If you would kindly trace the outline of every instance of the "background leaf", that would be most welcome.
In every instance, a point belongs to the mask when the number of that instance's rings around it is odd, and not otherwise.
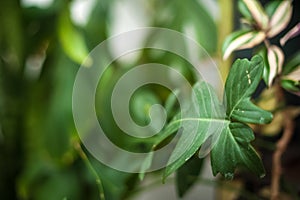
[[[176,186],[178,194],[182,198],[185,194],[196,182],[203,166],[204,160],[205,159],[200,159],[196,156],[193,156],[183,165],[177,170],[176,177]]]

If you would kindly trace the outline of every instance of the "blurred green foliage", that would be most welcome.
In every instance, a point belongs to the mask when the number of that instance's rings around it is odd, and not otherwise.
[[[87,24],[83,27],[75,26],[70,17],[70,5],[73,1],[63,0],[54,0],[52,4],[46,8],[23,6],[19,0],[1,0],[0,5],[0,171],[0,199],[99,199],[99,192],[94,174],[74,146],[80,143],[77,135],[72,116],[72,92],[74,80],[80,64],[90,51],[102,41],[109,37],[110,19],[114,2],[110,0],[96,1]],[[215,23],[206,9],[194,0],[182,1],[153,0],[148,2],[151,15],[151,26],[158,26],[183,31],[187,25],[194,27],[198,41],[212,54],[216,52],[217,34]],[[127,148],[140,148],[131,144],[140,144],[145,141],[133,140],[119,130],[112,118],[110,107],[110,95],[114,84],[119,77],[131,67],[123,67],[121,62],[115,62],[106,72],[99,85],[97,96],[97,113],[104,128],[109,131],[109,137],[116,143]],[[128,174],[111,169],[98,162],[83,149],[88,156],[91,165],[102,181],[104,188],[106,199],[123,199],[130,195],[130,191],[138,185],[137,174]],[[165,101],[170,91],[156,86],[146,87],[136,94],[135,103],[132,109],[133,115],[137,122],[142,124],[147,122],[148,110],[143,108],[144,104]],[[174,56],[167,53],[161,53],[156,57],[151,56],[151,52],[144,51],[138,61],[134,61],[131,65],[153,61],[168,64],[174,62]],[[185,61],[176,59],[181,69],[190,82],[194,81],[192,74],[186,67]],[[164,18],[165,13],[171,14]]]

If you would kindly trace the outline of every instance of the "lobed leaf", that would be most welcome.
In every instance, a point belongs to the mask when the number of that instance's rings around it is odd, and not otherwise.
[[[249,61],[246,59],[237,59],[234,63],[225,83],[225,91],[227,107],[226,113],[229,118],[240,121],[246,123],[253,123],[260,124],[269,123],[272,119],[272,114],[269,112],[263,110],[253,104],[250,100],[251,96],[256,89],[261,79],[263,71],[263,61],[261,56],[255,56]]]
[[[227,59],[233,51],[238,50],[244,49],[251,48],[262,42],[265,38],[265,33],[263,32],[247,30],[241,30],[233,33],[226,38],[223,44],[222,51],[223,55],[223,59]]]
[[[234,174],[236,166],[242,166],[246,168],[254,173],[260,177],[262,177],[266,174],[261,160],[259,156],[250,144],[251,141],[255,139],[252,130],[247,125],[240,123],[232,123],[225,129],[224,129],[217,143],[211,153],[211,160],[212,170],[215,177],[219,172],[227,179],[233,179]]]
[[[163,180],[184,164],[187,160],[191,158],[200,147],[206,140],[210,136],[214,134],[218,134],[221,127],[225,127],[230,121],[225,120],[225,113],[220,104],[218,100],[217,96],[214,92],[212,87],[205,82],[201,82],[196,84],[193,88],[193,92],[195,93],[195,104],[186,112],[188,112],[186,116],[194,116],[194,110],[197,109],[197,117],[187,117],[179,119],[177,118],[170,123],[165,130],[172,130],[173,132],[177,130],[181,127],[183,128],[182,135],[179,140],[174,150],[171,155],[163,176]]]

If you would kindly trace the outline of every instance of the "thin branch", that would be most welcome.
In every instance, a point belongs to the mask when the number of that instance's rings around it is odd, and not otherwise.
[[[294,130],[294,123],[293,118],[290,113],[288,109],[283,110],[284,122],[284,129],[282,137],[280,139],[277,143],[275,152],[273,154],[272,172],[271,189],[271,200],[279,200],[280,192],[280,179],[282,172],[281,158],[286,149],[288,144],[292,137]],[[278,81],[275,86],[277,86],[277,91],[276,95],[277,97],[277,101],[279,102],[284,100],[284,97],[282,89],[278,83]]]
[[[80,143],[77,141],[74,142],[74,147],[75,149],[78,153],[84,162],[87,166],[88,168],[95,177],[97,186],[98,186],[100,200],[105,200],[105,196],[104,192],[103,185],[100,178],[98,174],[92,165],[87,156],[81,147]]]

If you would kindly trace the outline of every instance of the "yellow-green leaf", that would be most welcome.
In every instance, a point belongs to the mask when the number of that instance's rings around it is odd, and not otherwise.
[[[65,10],[63,11],[62,11],[59,17],[58,26],[58,32],[59,40],[63,49],[67,56],[75,62],[79,64],[84,64],[84,66],[89,67],[92,63],[92,61],[90,57],[88,57],[88,49],[85,42],[83,35],[81,35],[79,31],[73,26],[70,16],[69,10]]]

